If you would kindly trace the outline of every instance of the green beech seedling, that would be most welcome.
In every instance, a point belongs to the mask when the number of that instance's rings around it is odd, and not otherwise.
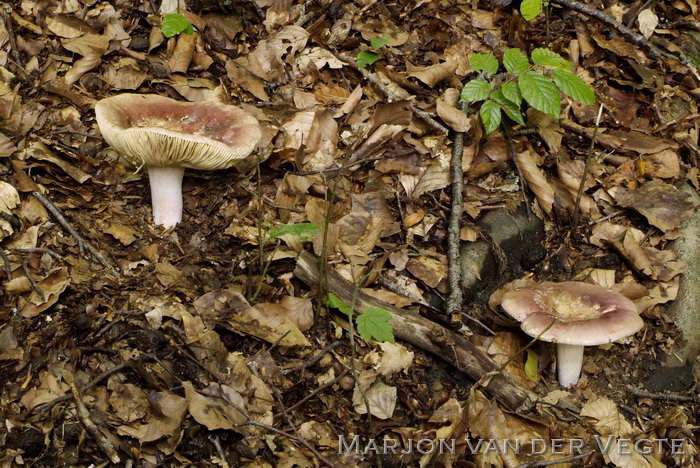
[[[480,73],[478,77],[466,83],[461,91],[461,101],[470,103],[484,101],[479,111],[486,133],[490,133],[500,125],[503,112],[514,122],[524,125],[521,107],[523,101],[528,105],[558,120],[560,108],[560,92],[581,103],[592,104],[596,101],[592,88],[571,72],[573,64],[549,49],[542,48],[534,49],[529,60],[518,48],[510,48],[503,54],[503,66],[507,72],[498,74],[499,62],[492,54],[471,54],[470,59],[471,68]]]
[[[182,15],[178,13],[171,13],[163,16],[161,27],[162,32],[165,37],[170,37],[184,33],[190,35],[194,33],[194,29],[191,23]]]
[[[528,21],[534,18],[540,14],[543,10],[549,6],[549,2],[541,0],[522,0],[520,7],[520,12],[524,19]]]
[[[382,57],[382,54],[377,51],[387,44],[389,40],[389,36],[385,34],[380,37],[375,37],[370,40],[371,48],[375,51],[362,51],[358,53],[357,60],[357,64],[358,68],[362,69],[374,63]]]
[[[392,316],[390,312],[382,308],[376,307],[368,307],[362,314],[355,317],[358,334],[366,341],[374,340],[382,342],[395,342],[392,326],[388,323]],[[329,293],[327,302],[329,307],[335,308],[346,315],[351,321],[354,315],[352,309],[333,293]]]

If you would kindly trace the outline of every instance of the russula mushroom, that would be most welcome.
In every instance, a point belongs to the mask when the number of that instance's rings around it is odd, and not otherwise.
[[[114,149],[139,168],[145,165],[149,174],[154,222],[169,228],[182,220],[182,180],[185,168],[209,170],[225,169],[234,166],[241,167],[241,163],[253,150],[261,137],[260,127],[256,119],[242,109],[218,102],[183,102],[157,95],[131,94],[122,94],[99,101],[95,107],[96,119],[103,137]]]
[[[598,345],[615,341],[630,336],[642,328],[643,322],[633,302],[620,294],[608,290],[599,286],[580,282],[544,282],[505,293],[501,300],[501,307],[511,316],[521,323],[521,329],[530,336],[546,341],[556,343],[558,380],[563,387],[570,387],[576,384],[579,378],[582,366],[584,346]]]

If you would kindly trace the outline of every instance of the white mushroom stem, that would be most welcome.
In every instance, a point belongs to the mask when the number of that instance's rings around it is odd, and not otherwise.
[[[176,166],[161,167],[148,165],[148,169],[151,191],[153,218],[156,225],[162,225],[167,228],[174,226],[182,220],[182,211],[183,207],[182,194],[182,181],[185,168]]]
[[[583,345],[574,345],[557,343],[557,369],[559,382],[563,387],[568,388],[576,384],[579,379],[582,367],[584,347]]]

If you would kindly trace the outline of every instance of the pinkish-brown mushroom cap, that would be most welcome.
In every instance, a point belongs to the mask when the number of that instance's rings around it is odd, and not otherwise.
[[[96,118],[103,136],[110,145],[134,164],[161,167],[174,166],[197,169],[214,170],[237,166],[252,152],[261,137],[261,130],[256,119],[240,108],[218,102],[183,102],[156,95],[134,94],[123,94],[101,100],[96,106]]]
[[[643,323],[633,302],[620,294],[605,289],[599,286],[578,282],[545,282],[540,284],[518,289],[507,293],[502,297],[501,306],[509,315],[521,322],[521,329],[529,335],[545,341],[574,345],[598,345],[615,341],[630,336],[642,328]],[[542,333],[551,325],[547,331]]]

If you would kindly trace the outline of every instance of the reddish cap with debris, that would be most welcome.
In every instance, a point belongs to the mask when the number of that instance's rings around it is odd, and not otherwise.
[[[506,312],[521,323],[521,328],[529,335],[545,341],[575,345],[598,345],[615,341],[630,336],[642,328],[643,323],[633,302],[622,295],[592,284],[577,282],[546,282],[522,288],[507,293],[502,297],[501,306]],[[547,332],[541,333],[551,325]]]
[[[262,136],[257,119],[238,107],[217,102],[183,102],[156,95],[134,94],[122,94],[101,100],[96,106],[96,116],[102,135],[111,146],[137,166],[143,165],[160,167],[169,166],[209,170],[222,169],[235,166],[251,153]]]

